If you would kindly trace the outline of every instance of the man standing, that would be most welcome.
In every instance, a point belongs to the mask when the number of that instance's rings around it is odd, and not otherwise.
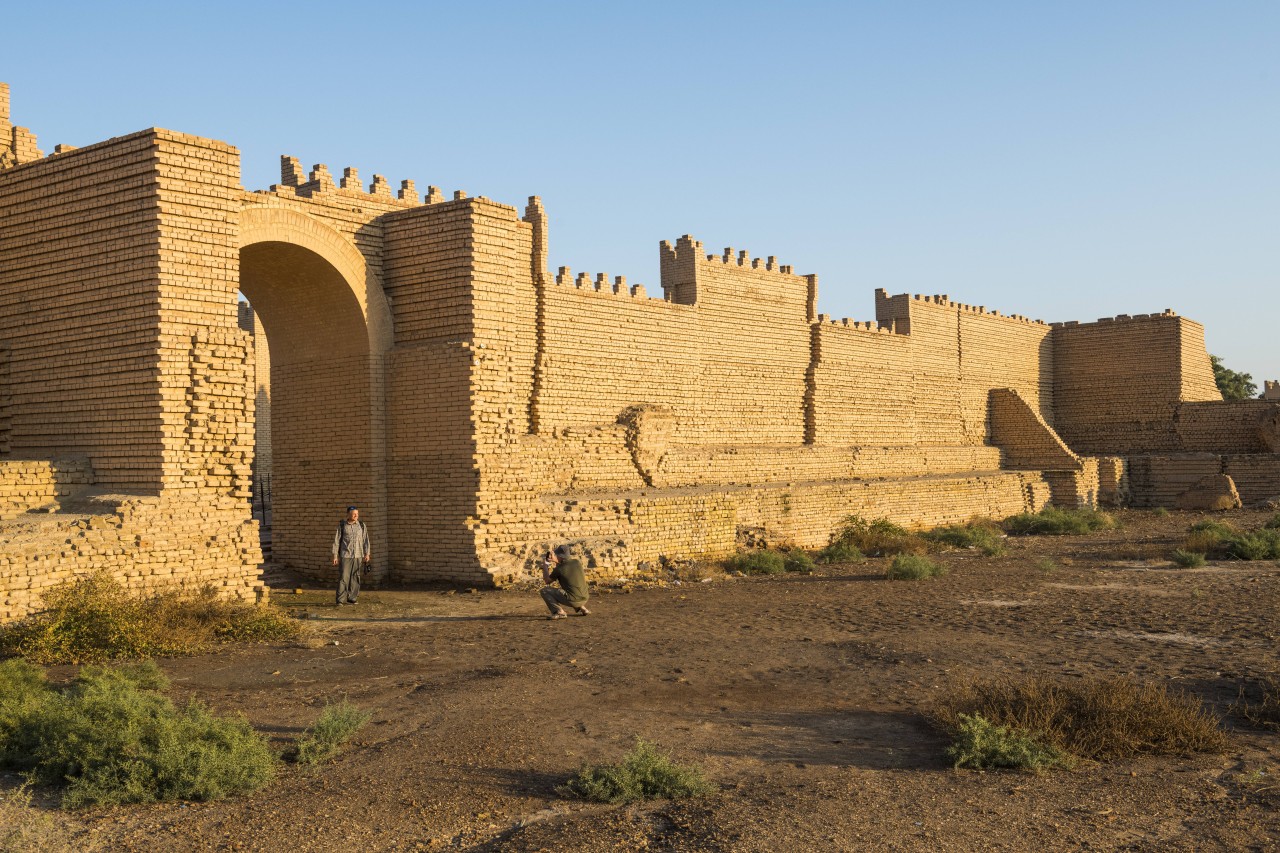
[[[348,506],[346,520],[339,523],[333,539],[332,552],[333,566],[342,565],[337,592],[337,605],[356,604],[359,592],[362,572],[367,569],[371,559],[370,542],[365,524],[359,520],[359,509],[355,506]]]
[[[568,615],[564,609],[566,605],[572,607],[579,615],[586,616],[590,613],[586,606],[589,594],[581,561],[570,556],[570,549],[568,545],[562,544],[546,554],[542,563],[544,586],[540,593],[550,611],[550,619],[564,619]],[[552,582],[559,582],[561,589],[552,586]]]

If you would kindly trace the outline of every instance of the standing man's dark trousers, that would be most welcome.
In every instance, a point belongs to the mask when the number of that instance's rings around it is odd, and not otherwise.
[[[339,605],[346,603],[355,604],[360,590],[360,585],[363,568],[363,559],[359,557],[344,558],[340,560],[341,575],[337,591],[337,601]]]

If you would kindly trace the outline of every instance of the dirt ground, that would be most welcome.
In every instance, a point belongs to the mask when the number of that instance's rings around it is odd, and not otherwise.
[[[180,697],[194,696],[221,711],[238,711],[282,744],[312,721],[326,702],[346,697],[374,714],[348,751],[319,768],[285,767],[275,783],[251,796],[218,802],[107,809],[60,817],[106,850],[211,850],[730,851],[887,850],[1267,850],[1280,848],[1280,735],[1252,729],[1227,713],[1243,679],[1275,671],[1280,565],[1226,562],[1179,570],[1163,559],[1198,514],[1121,512],[1124,530],[1084,536],[1011,539],[1007,556],[945,553],[946,577],[917,582],[884,580],[885,560],[821,568],[812,576],[727,578],[659,587],[596,590],[591,616],[551,622],[533,589],[497,591],[367,590],[356,607],[336,609],[327,590],[278,591],[274,603],[309,615],[310,642],[270,647],[237,647],[204,657],[161,661]],[[1150,758],[1043,773],[954,771],[943,756],[946,743],[921,716],[949,679],[1003,673],[1046,673],[1070,677],[1121,674],[1178,686],[1214,705],[1233,734],[1227,754]],[[617,760],[638,734],[703,767],[721,790],[700,800],[614,807],[583,803],[555,791],[582,763]],[[1270,513],[1236,512],[1229,520],[1258,526]]]

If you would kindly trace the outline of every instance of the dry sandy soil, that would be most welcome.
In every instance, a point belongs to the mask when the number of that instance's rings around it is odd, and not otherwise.
[[[275,604],[309,614],[312,642],[272,647],[237,647],[204,657],[161,661],[179,693],[237,713],[283,743],[313,720],[326,701],[347,697],[374,714],[348,751],[319,768],[285,767],[277,781],[253,795],[219,802],[108,809],[61,817],[106,850],[212,850],[731,851],[884,850],[1268,850],[1280,847],[1280,735],[1250,728],[1227,712],[1243,681],[1275,670],[1280,566],[1230,561],[1184,571],[1162,560],[1197,515],[1121,512],[1124,530],[1085,536],[1011,539],[1007,556],[946,553],[947,576],[919,582],[883,580],[885,560],[821,568],[817,574],[596,591],[590,616],[550,622],[535,591],[367,590],[356,608],[335,609],[326,591],[278,592]],[[923,714],[949,679],[1005,673],[1045,673],[1067,677],[1122,674],[1181,687],[1216,707],[1232,734],[1227,754],[1147,758],[1045,773],[952,771]],[[699,762],[721,789],[699,800],[616,807],[582,803],[555,791],[584,762],[616,761],[640,734],[685,760]],[[1267,514],[1240,511],[1231,520],[1259,525]]]

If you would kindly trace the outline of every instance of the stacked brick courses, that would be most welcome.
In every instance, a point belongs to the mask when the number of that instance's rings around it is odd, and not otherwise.
[[[211,581],[242,597],[255,594],[260,557],[248,500],[254,445],[274,474],[273,559],[319,579],[332,579],[327,545],[343,505],[357,503],[374,539],[375,578],[489,583],[529,571],[531,555],[555,539],[583,539],[599,571],[625,572],[646,560],[732,551],[742,530],[764,530],[770,541],[819,547],[850,513],[927,525],[1100,500],[1172,503],[1207,474],[1230,473],[1245,500],[1280,494],[1280,410],[1272,403],[1224,404],[1216,394],[1200,327],[1171,313],[1052,326],[935,296],[876,294],[874,322],[832,321],[816,314],[817,278],[737,249],[711,253],[689,235],[660,246],[661,293],[604,273],[548,272],[548,217],[536,197],[522,211],[478,197],[371,179],[283,157],[280,184],[252,193],[238,185],[238,152],[223,143],[155,129],[40,159],[32,138],[12,128],[0,89],[0,350],[0,456],[31,482],[0,496],[8,540],[0,580],[8,619],[38,604],[39,589],[78,573],[104,567],[140,589]],[[60,491],[92,487],[119,499],[84,498],[91,510],[73,519]],[[84,457],[84,483],[69,480],[68,456]],[[259,393],[268,387],[272,412],[254,412]],[[237,311],[238,288],[254,309]]]

